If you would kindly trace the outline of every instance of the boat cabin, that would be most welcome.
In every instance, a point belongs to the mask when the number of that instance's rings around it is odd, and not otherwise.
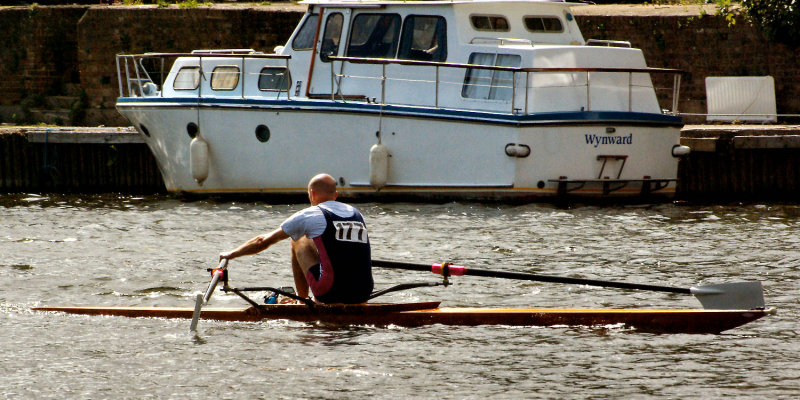
[[[171,97],[304,98],[487,111],[518,114],[549,112],[605,110],[662,113],[649,74],[632,70],[647,68],[642,52],[623,42],[585,41],[570,10],[574,3],[547,1],[457,1],[450,2],[341,1],[314,0],[302,2],[310,7],[284,47],[279,45],[272,56],[247,49],[194,51],[197,57],[178,57],[163,87],[163,95]],[[154,95],[159,89],[151,87],[142,91]],[[610,71],[627,67],[630,71]],[[647,72],[665,72],[650,68]]]

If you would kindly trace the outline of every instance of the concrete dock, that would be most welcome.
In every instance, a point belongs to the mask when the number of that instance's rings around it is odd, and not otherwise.
[[[141,137],[133,128],[44,127],[2,126],[0,130],[0,193],[29,192],[97,193],[106,192],[115,192],[136,194],[165,193],[165,188],[154,158]]]
[[[27,192],[76,192],[165,193],[165,188],[155,160],[139,134],[131,127],[77,127],[1,126],[0,131],[0,193]],[[680,161],[677,194],[679,200],[702,202],[769,201],[800,201],[800,125],[688,125],[683,128],[681,143],[692,148],[692,153]]]

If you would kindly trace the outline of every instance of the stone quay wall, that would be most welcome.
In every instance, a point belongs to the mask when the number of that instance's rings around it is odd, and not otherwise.
[[[285,42],[304,12],[304,6],[219,5],[186,9],[149,6],[54,6],[0,7],[0,72],[4,79],[0,80],[0,122],[13,123],[54,122],[58,124],[124,126],[128,123],[113,109],[118,90],[114,55],[122,53],[167,52],[186,52],[196,49],[225,48],[252,48],[266,53]],[[689,72],[682,80],[680,108],[682,112],[703,114],[706,110],[704,78],[708,76],[774,76],[778,114],[800,114],[800,53],[782,45],[767,42],[760,33],[741,20],[732,25],[708,6],[576,6],[573,10],[586,38],[627,40],[635,47],[643,49],[648,66],[676,68]],[[65,111],[60,114],[33,111],[58,107]],[[702,122],[704,118],[689,116],[686,122]]]

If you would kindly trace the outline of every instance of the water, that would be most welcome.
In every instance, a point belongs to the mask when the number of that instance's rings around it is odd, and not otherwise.
[[[638,333],[617,327],[449,327],[397,328],[317,326],[291,322],[232,323],[201,321],[198,335],[188,334],[189,321],[80,316],[30,312],[35,305],[192,306],[194,294],[203,290],[209,279],[204,269],[216,265],[218,253],[272,228],[303,205],[201,201],[184,202],[164,197],[2,195],[0,199],[0,367],[0,398],[160,399],[251,398],[310,398],[314,399],[409,398],[472,399],[497,398],[795,398],[800,396],[797,283],[800,273],[800,205],[589,207],[561,209],[546,205],[418,204],[359,204],[369,225],[374,258],[420,262],[452,261],[475,267],[677,286],[740,280],[763,280],[768,304],[780,313],[719,335],[662,335]],[[699,304],[690,296],[470,277],[454,277],[455,286],[396,293],[384,298],[391,301],[441,300],[446,306],[698,308]],[[230,262],[231,284],[281,286],[291,284],[287,243],[281,243],[261,254]],[[436,276],[406,271],[375,270],[377,287],[412,281],[436,280]],[[211,302],[216,306],[242,306],[239,298],[217,294]]]

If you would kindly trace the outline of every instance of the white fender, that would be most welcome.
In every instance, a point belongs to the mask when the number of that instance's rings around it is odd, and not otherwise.
[[[377,190],[385,187],[388,181],[389,165],[389,152],[387,147],[379,143],[371,146],[369,157],[369,181],[371,186]]]
[[[208,156],[209,152],[207,143],[198,136],[193,139],[190,144],[190,168],[192,176],[199,184],[202,184],[204,180],[208,177],[209,171],[209,165]]]

